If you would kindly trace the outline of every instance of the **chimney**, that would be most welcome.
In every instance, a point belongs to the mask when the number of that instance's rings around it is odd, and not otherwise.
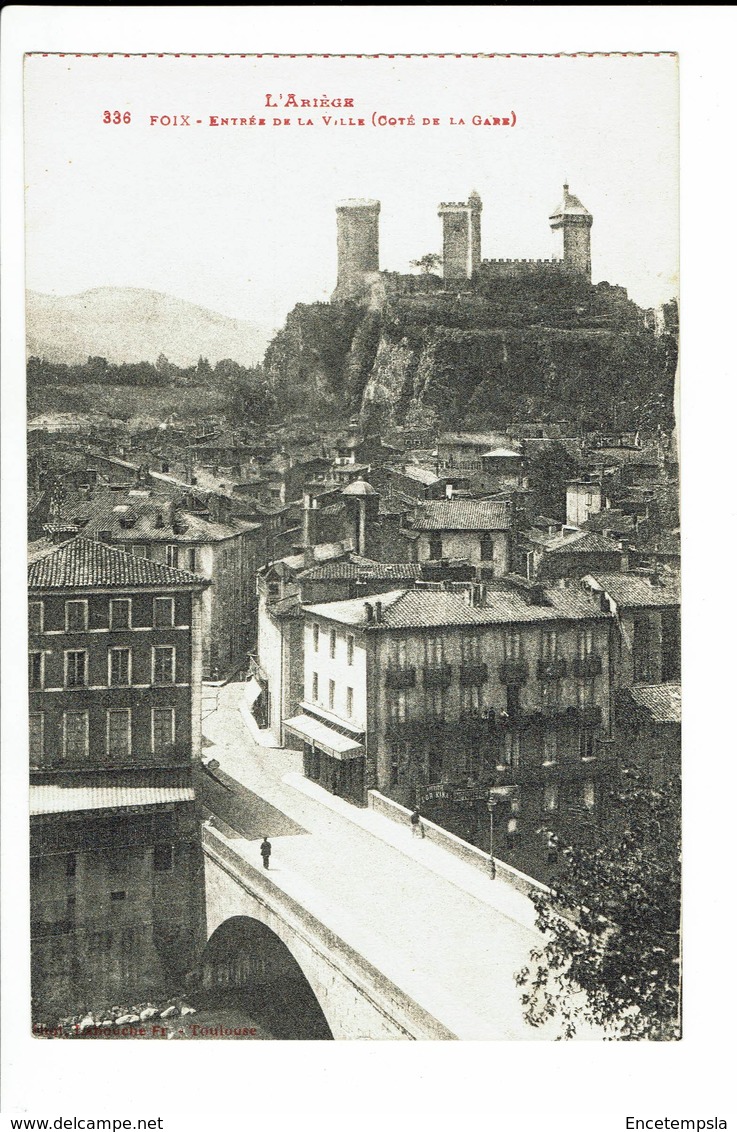
[[[375,623],[382,623],[383,614],[382,603],[381,601],[376,601],[375,606]]]
[[[315,551],[313,546],[305,546],[302,552],[303,560],[305,569],[315,566]]]
[[[366,617],[366,623],[369,624],[373,623],[374,619],[374,610],[372,604],[369,602],[365,602],[364,606]]]

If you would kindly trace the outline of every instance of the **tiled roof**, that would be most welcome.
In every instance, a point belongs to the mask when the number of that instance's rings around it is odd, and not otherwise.
[[[555,542],[548,545],[548,553],[579,553],[583,554],[590,553],[621,553],[620,548],[615,541],[602,534],[593,532],[577,531],[556,536]]]
[[[124,552],[106,544],[79,537],[34,558],[28,567],[28,589],[48,589],[177,585],[205,586],[207,582],[191,573]]]
[[[104,488],[95,490],[90,500],[82,496],[66,500],[57,523],[62,524],[58,529],[78,529],[88,536],[103,530],[111,530],[116,542],[129,542],[156,541],[188,544],[221,541],[233,538],[242,533],[258,529],[259,524],[235,518],[231,525],[212,521],[207,517],[184,510],[176,511],[178,523],[184,528],[174,532],[169,517],[172,495],[136,494],[136,489],[132,486],[129,491],[119,492]],[[123,507],[128,508],[128,514],[136,519],[132,527],[122,527],[120,521]],[[83,525],[78,528],[75,519],[83,520]]]
[[[440,477],[434,471],[416,464],[410,464],[399,467],[391,467],[389,470],[395,474],[400,475],[413,480],[427,486],[433,485],[439,482]]]
[[[597,603],[579,587],[551,587],[545,590],[546,605],[530,604],[515,587],[496,584],[487,590],[485,602],[481,607],[471,606],[463,593],[417,589],[391,591],[370,600],[374,608],[378,600],[381,605],[381,622],[368,622],[365,609],[368,599],[361,598],[305,606],[306,613],[369,629],[422,629],[449,626],[507,624],[572,620],[605,619],[608,615],[602,612]]]
[[[507,501],[467,500],[434,501],[423,504],[422,509],[410,522],[414,530],[508,530],[511,524],[511,504]]]
[[[312,548],[314,555],[314,565],[345,556],[352,547],[353,543],[349,540],[344,542],[339,542],[318,544]],[[286,556],[277,560],[290,570],[299,571],[305,569],[305,553],[300,553]]]
[[[420,563],[387,563],[379,562],[361,565],[351,561],[338,561],[308,569],[301,574],[302,579],[313,581],[324,580],[370,580],[413,579],[421,577],[422,569]]]
[[[648,575],[623,573],[619,574],[597,574],[591,577],[620,608],[639,608],[672,606],[680,604],[680,575],[664,575],[659,583],[653,584]]]
[[[681,723],[681,684],[659,684],[657,685],[635,685],[629,691],[636,705],[648,711],[654,722],[671,723]]]
[[[60,813],[159,805],[194,801],[195,795],[193,787],[182,782],[164,785],[152,785],[145,782],[125,781],[116,782],[112,780],[104,784],[71,782],[48,784],[30,784],[30,811],[32,816]]]
[[[509,458],[522,459],[523,457],[521,452],[506,448],[495,448],[481,454],[481,459],[496,458]]]
[[[476,432],[450,433],[441,435],[438,440],[438,444],[449,446],[455,445],[460,446],[472,445],[477,446],[485,445],[487,448],[491,448],[502,439],[502,434],[495,433],[491,432],[474,433]]]
[[[278,619],[300,619],[303,615],[303,611],[299,595],[293,594],[269,604],[267,608],[269,615]]]

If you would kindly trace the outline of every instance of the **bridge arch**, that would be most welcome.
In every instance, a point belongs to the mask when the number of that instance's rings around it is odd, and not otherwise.
[[[310,984],[299,964],[279,935],[260,919],[245,915],[234,915],[220,924],[208,940],[200,965],[202,990],[214,1004],[224,1001],[235,1003],[251,1017],[261,1020],[265,1029],[277,1038],[307,1040],[330,1040],[333,1036],[324,1013]]]

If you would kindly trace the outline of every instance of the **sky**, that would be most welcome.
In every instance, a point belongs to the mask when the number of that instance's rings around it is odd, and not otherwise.
[[[678,263],[678,139],[677,62],[673,57],[355,58],[149,57],[27,57],[25,65],[26,287],[60,296],[102,286],[143,287],[166,292],[229,316],[277,327],[294,304],[328,299],[336,281],[335,203],[350,196],[380,199],[380,263],[383,270],[408,271],[410,260],[441,249],[440,201],[465,200],[473,188],[482,197],[482,257],[546,258],[554,251],[548,217],[561,199],[564,179],[593,215],[592,279],[623,285],[640,306],[656,306],[676,294]],[[266,108],[291,94],[301,99],[353,99],[353,107]],[[210,116],[266,119],[266,126],[209,126]],[[485,119],[515,115],[514,127],[472,125],[473,114]],[[190,126],[151,124],[151,116],[189,116]],[[372,125],[382,115],[415,119],[415,125]],[[103,121],[117,111],[131,116],[130,124]],[[339,117],[365,120],[366,126],[333,125]],[[441,124],[422,126],[423,118],[438,118]],[[289,117],[290,126],[271,123]]]

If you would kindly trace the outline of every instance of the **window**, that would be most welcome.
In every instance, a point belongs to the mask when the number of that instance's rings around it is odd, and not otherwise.
[[[596,803],[596,797],[595,784],[590,781],[583,784],[582,799],[584,807],[589,811],[593,811]]]
[[[521,659],[521,638],[519,630],[506,630],[504,637],[504,650],[505,660],[510,661]]]
[[[400,745],[396,743],[390,744],[390,784],[394,786],[399,784]]]
[[[492,561],[494,556],[494,542],[492,537],[488,535],[480,536],[480,557],[482,561]]]
[[[406,692],[398,691],[388,700],[388,715],[390,722],[394,724],[406,722],[408,716]]]
[[[123,902],[126,898],[126,891],[120,890],[116,891],[110,893],[110,898],[112,902]]]
[[[507,713],[510,718],[517,718],[521,713],[521,697],[520,686],[515,684],[509,684],[506,691],[507,705]]]
[[[169,844],[154,845],[153,862],[153,867],[155,872],[168,872],[172,870],[173,866],[173,846]]]
[[[29,751],[31,762],[35,765],[42,762],[44,757],[44,717],[43,713],[31,713],[29,716]]]
[[[442,558],[442,536],[432,535],[429,539],[429,556],[431,560],[438,560]]]
[[[67,631],[86,631],[88,627],[88,602],[84,600],[65,601],[65,625]]]
[[[346,711],[349,718],[353,717],[353,688],[349,687],[346,690]]]
[[[328,705],[330,710],[334,710],[335,696],[335,680],[330,679],[328,683]]]
[[[157,754],[164,754],[170,749],[174,741],[175,731],[175,712],[173,708],[167,707],[153,707],[151,719],[152,737],[152,753]]]
[[[63,746],[64,758],[68,760],[87,758],[89,747],[88,722],[88,711],[66,711],[63,716]]]
[[[390,641],[390,655],[391,663],[400,668],[405,668],[407,660],[407,643],[405,638],[401,638]]]
[[[443,762],[442,753],[435,750],[431,750],[428,755],[428,783],[434,783],[441,782],[443,777]]]
[[[187,548],[187,569],[191,572],[195,572],[197,567],[197,551],[195,547]]]
[[[461,688],[461,711],[466,714],[479,713],[481,705],[481,696],[479,686],[465,686]]]
[[[167,628],[174,626],[174,599],[171,597],[155,597],[153,605],[153,625],[157,628]]]
[[[107,713],[107,754],[112,758],[120,759],[129,758],[131,753],[131,716],[130,709],[110,709]]]
[[[354,639],[353,635],[347,635],[347,665],[352,667],[354,660]]]
[[[551,766],[555,764],[557,760],[558,746],[557,734],[554,732],[545,732],[543,738],[543,766]]]
[[[179,564],[179,547],[174,544],[166,544],[166,564],[171,567],[178,568]]]
[[[579,747],[580,757],[585,761],[590,761],[596,757],[596,737],[593,731],[585,730],[579,734]]]
[[[589,629],[579,631],[578,640],[578,655],[580,659],[584,659],[592,654],[593,650],[593,631]]]
[[[521,751],[520,736],[519,732],[507,732],[504,737],[502,753],[502,765],[514,769],[518,768],[520,764]]]
[[[426,689],[425,696],[425,707],[426,713],[429,718],[439,722],[444,721],[445,717],[445,700],[442,688],[438,688]]]
[[[480,660],[480,638],[477,636],[463,636],[461,639],[461,650],[462,662],[467,665],[479,664]]]
[[[579,708],[594,706],[594,680],[583,680],[578,683],[577,688],[577,700]]]
[[[129,686],[131,682],[131,649],[126,647],[118,647],[109,649],[109,685],[112,687],[125,686]]]
[[[336,654],[336,647],[337,635],[335,630],[331,629],[329,635],[329,645],[330,655],[331,659],[334,659]]]
[[[65,653],[65,683],[66,687],[83,687],[87,685],[87,654],[86,650],[67,650]]]
[[[131,552],[133,556],[144,558],[148,557],[148,546],[141,544],[134,544],[131,548]]]
[[[175,651],[173,647],[165,646],[161,646],[152,648],[152,683],[157,684],[170,684],[174,683],[175,677]]]
[[[112,599],[109,604],[109,624],[111,630],[120,630],[129,629],[131,625],[131,599]]]
[[[65,871],[65,875],[70,878],[76,876],[76,866],[77,862],[75,853],[70,853],[66,855]]]
[[[427,664],[430,666],[438,666],[442,664],[444,655],[443,648],[443,639],[439,636],[435,636],[426,638],[426,648]]]
[[[313,651],[318,653],[319,649],[319,628],[318,624],[313,624],[312,630],[313,638]]]
[[[39,633],[43,632],[43,603],[39,601],[29,602],[28,609],[28,625],[29,633]]]
[[[559,802],[558,791],[558,784],[547,784],[544,788],[543,807],[546,812],[553,812],[557,811]]]
[[[312,699],[315,704],[318,700],[319,694],[319,678],[317,673],[313,673],[312,678]]]
[[[558,653],[558,633],[554,630],[544,630],[542,636],[542,658],[547,661],[553,661],[557,659]]]
[[[28,681],[30,690],[38,690],[43,688],[43,680],[44,658],[43,653],[39,651],[34,651],[29,653],[29,662]]]

